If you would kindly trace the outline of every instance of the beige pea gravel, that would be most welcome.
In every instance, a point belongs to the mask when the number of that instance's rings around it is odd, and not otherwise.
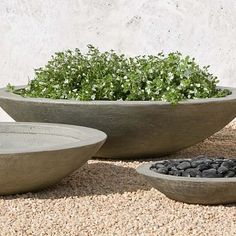
[[[215,206],[210,206],[190,205],[174,201],[167,198],[162,194],[153,188],[140,176],[135,172],[135,168],[145,161],[107,161],[91,160],[84,167],[63,180],[62,182],[55,186],[39,192],[13,196],[0,197],[0,236],[17,235],[54,235],[58,236],[89,235],[117,235],[121,236],[130,235],[166,235],[208,235],[212,236],[217,235],[231,236],[236,235],[236,204]],[[221,131],[200,144],[190,148],[171,156],[171,158],[186,157],[190,157],[202,154],[231,157],[236,158],[236,122],[233,122]]]

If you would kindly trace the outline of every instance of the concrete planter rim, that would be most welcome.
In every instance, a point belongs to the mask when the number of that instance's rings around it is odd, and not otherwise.
[[[148,105],[162,105],[173,106],[170,102],[158,101],[107,101],[103,100],[85,101],[72,100],[62,99],[40,98],[23,97],[23,96],[12,93],[7,91],[6,87],[0,89],[0,97],[6,99],[8,99],[16,101],[25,101],[29,102],[46,103],[64,104],[97,105],[112,105],[117,106]],[[232,87],[227,87],[219,86],[216,88],[223,89],[227,89],[231,91],[231,94],[225,97],[219,98],[209,98],[193,99],[189,99],[182,101],[181,101],[177,104],[197,104],[212,103],[216,103],[224,101],[229,101],[236,100],[236,88]],[[26,86],[17,86],[14,88],[19,89],[23,88]]]
[[[22,148],[18,150],[14,150],[14,151],[9,149],[5,150],[0,150],[0,155],[7,155],[11,156],[13,154],[37,153],[40,152],[57,151],[82,147],[91,145],[99,143],[106,140],[107,136],[105,133],[99,130],[91,128],[80,126],[71,125],[63,124],[48,123],[28,122],[2,122],[1,121],[0,126],[9,127],[19,126],[24,127],[30,126],[41,127],[48,127],[64,129],[73,131],[73,137],[77,139],[78,139],[78,141],[72,142],[66,144],[60,145],[54,145],[44,148],[46,147],[40,147],[34,148],[30,147],[26,148]],[[82,132],[85,137],[81,136]]]
[[[236,177],[224,178],[206,178],[188,177],[176,176],[161,174],[155,172],[151,170],[150,169],[151,165],[159,161],[154,161],[156,162],[151,162],[145,163],[139,166],[136,170],[139,174],[149,177],[156,178],[169,181],[191,182],[202,183],[236,183]],[[172,159],[175,160],[179,160],[177,159]],[[186,158],[185,160],[187,160]]]

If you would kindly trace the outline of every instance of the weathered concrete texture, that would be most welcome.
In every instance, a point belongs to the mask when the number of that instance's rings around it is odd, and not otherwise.
[[[8,82],[18,85],[26,84],[29,78],[33,79],[33,69],[44,65],[55,51],[78,47],[85,51],[85,46],[90,43],[98,46],[102,50],[114,49],[118,51],[129,55],[146,54],[155,54],[160,51],[168,52],[177,50],[194,57],[202,65],[212,65],[211,71],[219,77],[221,85],[236,87],[235,75],[236,71],[236,45],[235,41],[236,35],[236,0],[230,0],[225,1],[219,0],[171,0],[167,1],[159,0],[89,0],[85,1],[71,0],[64,1],[52,0],[36,0],[32,1],[18,0],[0,0],[0,50],[1,54],[0,61],[0,87],[5,87]],[[0,111],[0,121],[9,118]]]
[[[26,98],[5,91],[5,89],[0,89],[0,106],[12,117],[17,121],[25,121],[61,123],[86,126],[98,129],[104,131],[108,136],[107,141],[97,154],[97,156],[107,158],[134,158],[159,156],[169,154],[195,144],[201,141],[221,129],[233,119],[236,115],[236,89],[231,89],[232,95],[222,98],[201,99],[184,101],[175,106],[167,102],[149,101],[87,101],[58,100],[50,99]]]
[[[96,153],[106,139],[106,135],[100,131],[83,127],[56,124],[24,123],[8,123],[2,122],[0,126],[0,195],[11,194],[33,191],[56,183],[83,165],[92,156]]]
[[[236,202],[236,178],[199,178],[181,177],[159,174],[149,169],[152,163],[147,163],[142,165],[137,168],[137,172],[145,176],[150,182],[154,187],[171,199],[187,203],[198,204],[219,204],[232,203]]]

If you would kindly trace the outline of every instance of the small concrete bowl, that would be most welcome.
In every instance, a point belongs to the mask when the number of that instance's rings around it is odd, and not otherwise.
[[[208,205],[223,204],[232,203],[236,202],[236,177],[228,178],[207,178],[185,177],[180,177],[162,174],[157,173],[149,169],[154,162],[149,163],[143,164],[137,168],[137,172],[145,177],[152,185],[155,188],[164,194],[169,198],[174,200],[192,204],[199,204]]]
[[[80,167],[99,150],[106,138],[106,134],[98,130],[84,127],[58,124],[38,123],[0,123],[0,195],[13,194],[34,191],[56,183],[66,176]]]

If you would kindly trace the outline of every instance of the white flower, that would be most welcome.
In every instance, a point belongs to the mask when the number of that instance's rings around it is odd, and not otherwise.
[[[169,80],[173,80],[174,78],[174,77],[173,73],[169,72],[168,75]]]
[[[148,94],[152,93],[151,92],[151,89],[150,88],[146,88],[147,95]]]
[[[97,86],[95,85],[93,85],[92,90],[92,91],[96,91]]]
[[[151,73],[153,73],[153,69],[149,69],[149,73],[153,74]]]

